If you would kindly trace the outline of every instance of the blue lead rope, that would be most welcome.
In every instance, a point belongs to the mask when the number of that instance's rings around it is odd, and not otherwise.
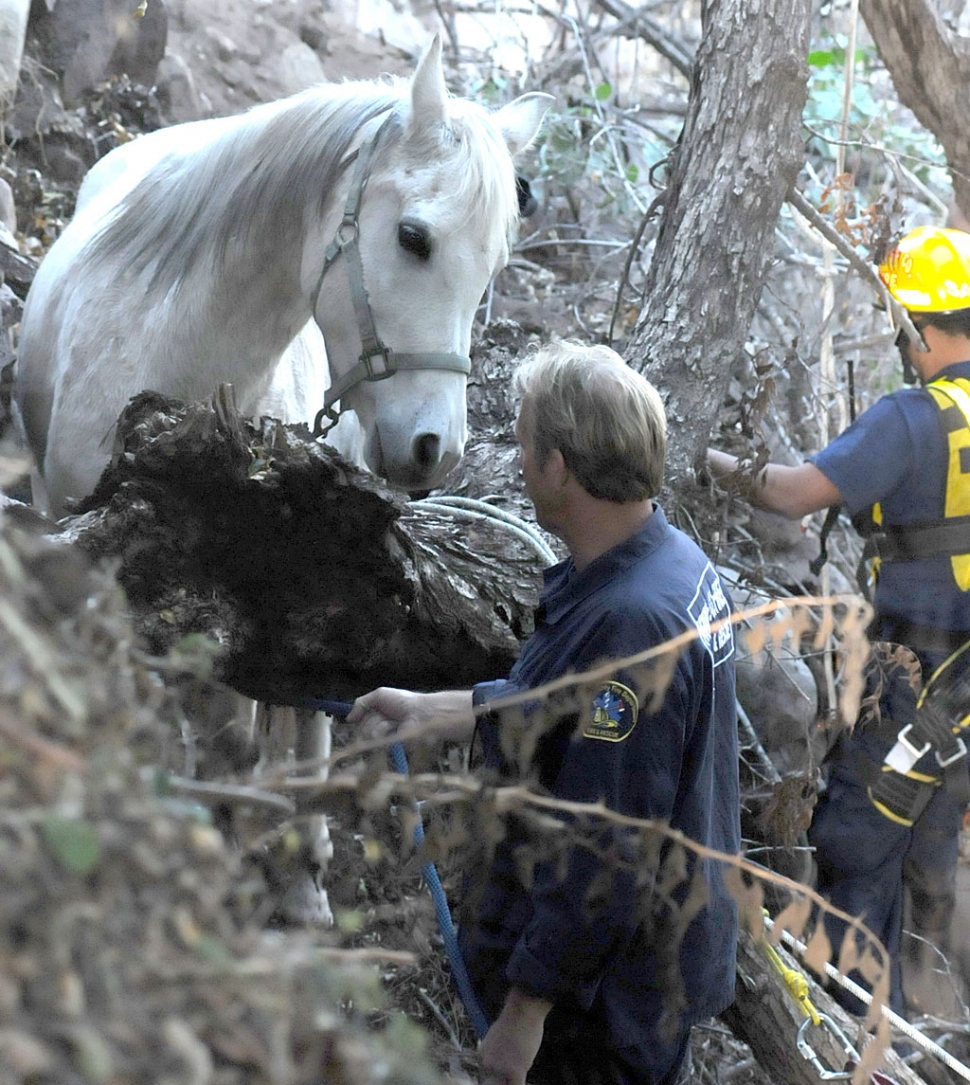
[[[450,964],[453,977],[477,1038],[482,1040],[490,1028],[490,1022],[481,1008],[465,967],[448,902],[435,865],[431,861],[422,865],[422,874],[429,888],[444,945]],[[306,706],[333,716],[344,717],[350,712],[353,702],[321,698],[305,701]],[[390,758],[395,771],[404,776],[409,775],[409,768],[403,744],[399,742],[390,746]],[[423,825],[419,817],[414,830],[414,843],[416,848],[420,848],[424,841]]]

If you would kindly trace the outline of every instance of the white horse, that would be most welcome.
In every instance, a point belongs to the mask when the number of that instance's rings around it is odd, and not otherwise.
[[[75,216],[79,215],[110,189],[100,206],[112,208],[164,159],[183,157],[204,148],[218,135],[230,130],[239,123],[239,116],[230,116],[180,124],[157,130],[120,145],[95,163],[86,175],[76,197]],[[263,377],[250,397],[255,405],[244,404],[244,413],[290,421],[313,421],[330,385],[330,372],[323,335],[315,320],[310,319],[284,350],[271,372]],[[351,409],[340,412],[336,422],[329,426],[326,439],[344,458],[362,468],[368,468],[364,453],[364,434],[355,412]],[[35,477],[34,503],[43,503],[44,483]]]
[[[35,502],[57,517],[93,489],[110,455],[116,418],[130,397],[147,388],[188,401],[206,398],[221,382],[232,382],[241,411],[314,424],[340,417],[326,438],[348,458],[410,491],[432,489],[461,457],[466,436],[465,391],[472,320],[489,279],[507,262],[519,211],[513,157],[532,141],[552,98],[528,93],[495,112],[447,94],[436,36],[409,81],[325,85],[236,116],[172,126],[117,148],[93,167],[80,191],[75,217],[47,255],[32,285],[24,310],[14,392],[15,410],[36,457]],[[329,730],[320,714],[293,709],[263,718],[259,733],[264,763],[288,754],[302,760],[329,756]],[[292,918],[326,921],[329,910],[320,888],[305,878],[282,908]],[[323,825],[311,846],[322,868],[329,854]]]
[[[491,114],[479,104],[447,95],[436,37],[408,82],[327,84],[235,117],[175,126],[120,149],[131,161],[100,187],[94,178],[78,213],[47,255],[30,290],[23,316],[13,399],[40,470],[35,501],[56,517],[92,490],[110,455],[115,419],[131,396],[147,388],[190,401],[206,398],[222,381],[234,384],[238,404],[246,414],[285,408],[284,421],[313,421],[324,402],[315,396],[330,373],[327,406],[354,410],[358,427],[345,439],[352,455],[391,482],[411,491],[432,488],[460,458],[466,435],[464,392],[473,315],[490,278],[506,263],[518,212],[513,156],[530,143],[552,98],[529,93]]]

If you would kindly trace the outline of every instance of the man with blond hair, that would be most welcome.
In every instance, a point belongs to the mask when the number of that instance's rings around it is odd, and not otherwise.
[[[358,699],[348,720],[369,727],[393,725],[397,737],[480,738],[487,779],[521,783],[568,804],[602,804],[617,815],[660,821],[708,849],[734,854],[739,850],[739,799],[733,639],[729,601],[714,568],[694,542],[670,525],[654,500],[663,482],[667,419],[657,391],[609,348],[566,342],[542,349],[518,368],[514,383],[521,400],[516,426],[524,481],[540,524],[563,540],[571,556],[547,571],[535,626],[508,678],[466,690],[424,694],[384,688]],[[602,812],[568,817],[575,834],[556,854],[544,851],[520,813],[505,818],[505,835],[466,879],[461,930],[462,952],[479,1000],[492,1023],[481,1047],[485,1081],[495,1085],[583,1085],[671,1085],[686,1071],[690,1026],[726,1008],[734,998],[737,913],[717,862],[630,827]],[[628,661],[599,677],[504,708],[509,696],[537,690],[554,680],[620,659]],[[688,632],[663,681],[628,659]]]

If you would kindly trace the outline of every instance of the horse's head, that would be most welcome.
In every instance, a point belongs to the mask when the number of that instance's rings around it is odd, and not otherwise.
[[[552,98],[544,94],[526,94],[493,113],[470,101],[449,98],[442,71],[440,40],[436,37],[422,58],[398,106],[369,125],[354,164],[347,167],[334,227],[332,213],[318,243],[309,242],[304,254],[303,277],[318,325],[325,332],[332,384],[328,400],[355,411],[364,432],[364,457],[371,470],[407,490],[425,490],[437,485],[461,457],[466,437],[465,391],[473,315],[491,279],[507,262],[520,207],[512,158],[532,141]]]

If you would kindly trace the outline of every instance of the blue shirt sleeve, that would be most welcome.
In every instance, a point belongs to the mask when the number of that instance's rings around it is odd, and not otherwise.
[[[905,483],[913,468],[915,451],[911,430],[897,397],[916,391],[907,390],[882,397],[824,449],[808,459],[840,490],[849,515],[853,516],[890,496]]]
[[[477,708],[487,703],[500,699],[503,694],[510,694],[515,691],[512,685],[507,679],[499,679],[475,684],[472,689],[473,707]]]

